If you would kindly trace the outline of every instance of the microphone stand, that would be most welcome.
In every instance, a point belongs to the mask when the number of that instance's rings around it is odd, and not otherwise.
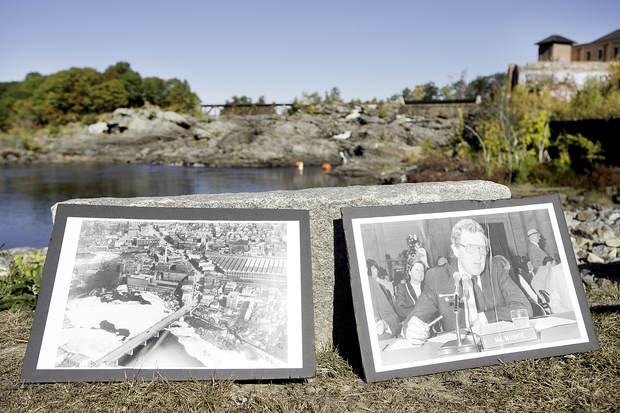
[[[455,328],[456,340],[452,340],[447,342],[440,347],[440,355],[446,355],[466,353],[479,351],[478,347],[474,341],[462,336],[461,331],[459,318],[461,301],[463,301],[465,314],[465,322],[471,331],[471,327],[469,324],[469,314],[467,304],[465,297],[467,296],[466,289],[462,288],[462,282],[459,277],[455,281],[456,286],[454,294],[450,294],[454,299]],[[459,294],[459,283],[463,291],[462,297]]]
[[[463,282],[462,280],[460,281],[462,290],[463,291],[462,296],[464,306],[465,316],[465,321],[466,325],[470,332],[472,331],[471,326],[471,321],[469,308],[468,301],[470,298],[469,291],[464,285],[463,287]]]
[[[466,324],[471,336],[473,343],[476,347],[477,351],[481,351],[482,347],[477,338],[477,334],[474,333],[471,323],[471,317],[470,310],[468,304],[468,300],[470,300],[470,295],[468,289],[463,287],[463,295],[465,314],[465,318]],[[473,283],[473,279],[469,281]],[[461,282],[462,285],[462,279]]]
[[[459,317],[460,309],[460,301],[458,291],[455,291],[454,296],[454,303],[455,325],[455,329],[457,340],[458,347],[462,345],[462,341],[461,337]]]

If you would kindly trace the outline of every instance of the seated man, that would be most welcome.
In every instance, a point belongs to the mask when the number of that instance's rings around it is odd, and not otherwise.
[[[439,315],[443,316],[441,321],[444,331],[454,330],[456,326],[454,308],[450,300],[457,291],[460,298],[469,297],[463,303],[469,314],[469,327],[502,320],[511,321],[510,311],[514,309],[527,309],[529,316],[533,316],[530,303],[521,290],[513,281],[503,259],[491,259],[491,265],[486,265],[489,254],[488,241],[480,224],[471,219],[462,219],[454,225],[451,235],[451,248],[456,259],[444,266],[431,268],[426,274],[424,289],[420,298],[408,318],[403,323],[403,337],[411,339],[426,339],[431,335],[428,323]],[[459,311],[459,326],[467,327],[465,317],[466,311]]]

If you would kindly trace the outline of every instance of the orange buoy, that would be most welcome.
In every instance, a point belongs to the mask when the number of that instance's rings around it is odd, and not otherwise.
[[[302,170],[304,167],[304,165],[302,161],[297,161],[296,164],[295,163],[297,169]]]
[[[323,163],[322,165],[322,169],[324,172],[328,172],[331,171],[331,165],[328,163]]]

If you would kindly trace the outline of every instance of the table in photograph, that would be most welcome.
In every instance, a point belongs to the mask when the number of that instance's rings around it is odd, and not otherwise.
[[[438,358],[443,356],[440,352],[442,345],[455,338],[454,332],[446,332],[438,335],[426,341],[421,345],[409,345],[404,343],[404,339],[393,338],[379,341],[379,345],[381,349],[381,356],[384,365],[406,363],[404,362],[420,361]],[[536,340],[505,345],[500,348],[515,348],[533,344],[542,344],[578,338],[580,335],[574,312],[555,314],[549,317],[543,317],[530,319],[530,326],[542,326],[542,328],[536,328],[538,334],[538,339]],[[564,324],[558,325],[545,326],[547,320],[556,320],[563,319]]]

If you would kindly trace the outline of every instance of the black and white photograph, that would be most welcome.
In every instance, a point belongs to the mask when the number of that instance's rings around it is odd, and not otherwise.
[[[67,216],[52,289],[35,368],[42,371],[144,370],[242,371],[229,377],[255,377],[261,370],[290,372],[304,367],[304,348],[314,337],[304,340],[302,328],[309,318],[302,316],[302,278],[310,275],[302,273],[301,229],[300,220],[276,219],[241,220],[233,211],[228,219],[155,219]],[[166,211],[171,218],[175,212]]]
[[[343,208],[343,218],[350,264],[353,299],[365,373],[368,382],[492,364],[503,361],[542,357],[594,349],[598,346],[559,201],[554,195],[492,202],[465,201],[390,207]]]

